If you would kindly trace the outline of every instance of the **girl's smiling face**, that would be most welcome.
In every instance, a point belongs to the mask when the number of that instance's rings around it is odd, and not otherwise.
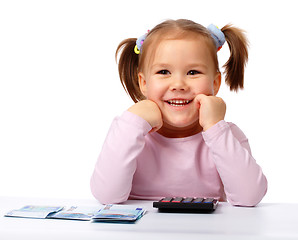
[[[194,38],[171,40],[165,39],[160,42],[157,47],[150,62],[144,65],[147,66],[139,74],[139,83],[141,91],[146,98],[153,101],[157,104],[161,111],[163,118],[164,126],[158,131],[163,135],[169,137],[178,137],[191,135],[202,131],[199,121],[199,106],[195,103],[194,98],[199,94],[212,95],[216,95],[219,89],[221,81],[221,75],[217,70],[208,45],[203,37],[194,37]]]

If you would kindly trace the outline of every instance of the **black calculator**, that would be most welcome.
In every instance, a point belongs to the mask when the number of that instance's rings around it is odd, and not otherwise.
[[[163,198],[157,202],[153,202],[153,207],[158,208],[160,212],[170,212],[191,213],[209,213],[214,212],[218,205],[218,200],[214,198],[210,198],[196,197],[198,198],[190,197],[166,197],[164,198]]]

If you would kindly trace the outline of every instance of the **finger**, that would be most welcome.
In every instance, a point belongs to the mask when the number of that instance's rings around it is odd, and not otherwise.
[[[149,132],[149,134],[155,132],[156,132],[156,128],[152,128]]]
[[[195,97],[195,101],[199,104],[201,104],[203,100],[208,96],[204,94],[199,94]]]
[[[149,132],[149,133],[156,132],[163,126],[161,125],[159,126],[153,127]]]

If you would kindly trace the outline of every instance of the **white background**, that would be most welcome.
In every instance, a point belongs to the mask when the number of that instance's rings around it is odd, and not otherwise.
[[[63,198],[93,198],[90,192],[89,181],[94,166],[112,119],[130,106],[132,102],[123,90],[119,80],[114,54],[117,46],[124,38],[138,37],[162,21],[168,19],[188,18],[206,26],[212,23],[222,27],[229,22],[245,30],[250,41],[250,53],[245,78],[245,90],[235,93],[229,91],[224,83],[219,94],[227,103],[226,120],[236,123],[248,137],[254,156],[268,178],[269,187],[264,202],[298,202],[297,148],[298,116],[296,108],[297,75],[298,31],[297,3],[293,1],[208,1],[204,0],[186,1],[160,1],[124,1],[52,0],[20,1],[9,0],[0,2],[0,195]],[[220,66],[226,62],[229,53],[227,43],[219,53]]]

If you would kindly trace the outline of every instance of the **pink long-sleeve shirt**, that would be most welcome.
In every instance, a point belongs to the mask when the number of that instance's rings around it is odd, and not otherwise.
[[[120,117],[116,117],[112,123],[95,167],[90,184],[93,195],[103,204],[124,202],[128,199],[142,199],[157,200],[164,196],[205,197],[213,197],[224,201],[228,200],[232,205],[249,206],[254,206],[260,202],[267,190],[267,181],[260,167],[252,156],[247,138],[239,128],[234,124],[221,121],[206,131],[184,138],[167,138],[156,132],[150,134],[151,127],[149,123],[133,113],[126,111]]]

